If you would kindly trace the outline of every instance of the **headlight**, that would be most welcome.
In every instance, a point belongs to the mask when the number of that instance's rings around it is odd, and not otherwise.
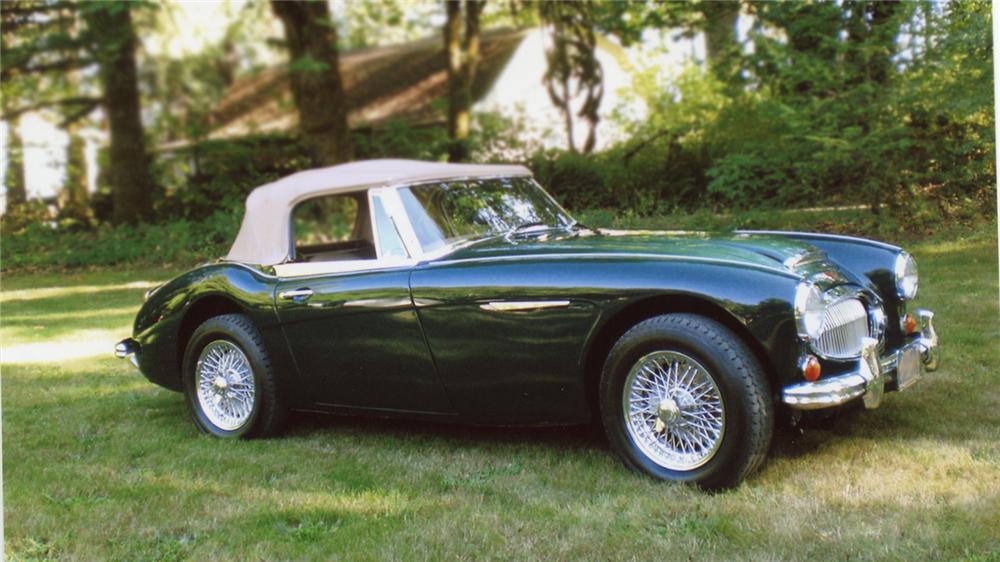
[[[817,286],[808,282],[802,282],[797,286],[795,298],[795,314],[799,336],[807,340],[813,340],[819,337],[823,322],[826,309],[826,305],[823,295]]]
[[[917,266],[914,258],[905,251],[898,254],[895,261],[894,270],[896,287],[898,296],[904,300],[911,300],[916,296],[918,285],[918,279]]]

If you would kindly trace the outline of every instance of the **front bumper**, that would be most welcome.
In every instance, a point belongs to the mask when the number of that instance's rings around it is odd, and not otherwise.
[[[132,364],[134,366],[138,368],[138,356],[141,348],[139,343],[135,340],[131,338],[126,338],[115,345],[115,356],[123,359],[127,358]]]
[[[937,334],[933,325],[933,312],[917,308],[916,314],[920,323],[920,334],[895,352],[884,357],[879,358],[877,341],[871,338],[865,339],[858,365],[854,371],[812,382],[802,382],[785,387],[782,392],[782,402],[797,410],[811,410],[839,406],[862,396],[866,407],[870,409],[878,407],[891,376],[895,377],[896,390],[902,390],[917,379],[910,379],[903,385],[899,379],[900,365],[904,362],[919,358],[919,369],[921,374],[926,371],[935,371],[938,367],[940,354]]]

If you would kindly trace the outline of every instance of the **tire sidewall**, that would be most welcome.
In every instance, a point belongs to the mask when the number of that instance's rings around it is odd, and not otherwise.
[[[624,454],[626,463],[657,478],[670,481],[708,483],[726,479],[730,472],[742,464],[746,448],[741,446],[747,440],[746,429],[751,422],[748,412],[746,389],[741,382],[734,365],[722,357],[719,350],[701,334],[675,325],[667,325],[640,329],[623,337],[613,349],[605,365],[601,391],[602,420],[610,439],[617,442],[617,449]],[[622,398],[625,381],[632,367],[644,356],[657,351],[676,351],[689,356],[704,367],[719,389],[725,413],[724,433],[720,446],[711,459],[701,466],[688,471],[673,470],[659,465],[642,452],[625,426]]]
[[[185,352],[183,376],[184,389],[192,419],[200,431],[222,438],[241,438],[249,435],[260,417],[262,406],[263,373],[266,366],[257,347],[250,336],[237,326],[225,321],[222,316],[207,321],[195,331]],[[250,416],[242,426],[233,430],[226,430],[218,427],[211,422],[204,412],[197,396],[196,364],[203,349],[210,343],[219,340],[225,340],[237,346],[247,358],[252,369],[255,387],[253,404]]]

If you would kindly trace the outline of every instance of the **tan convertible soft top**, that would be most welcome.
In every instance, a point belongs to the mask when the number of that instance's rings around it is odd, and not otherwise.
[[[428,181],[476,177],[515,176],[530,176],[531,172],[523,166],[511,165],[454,164],[408,160],[368,160],[300,172],[254,189],[247,198],[245,212],[239,232],[226,258],[232,261],[261,265],[275,265],[287,260],[291,244],[289,223],[293,207],[298,203],[313,196],[378,187],[418,183]]]

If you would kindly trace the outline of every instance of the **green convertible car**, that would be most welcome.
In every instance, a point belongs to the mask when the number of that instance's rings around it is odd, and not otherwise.
[[[130,337],[117,344],[116,355],[130,359],[151,382],[184,393],[198,429],[220,437],[254,437],[277,433],[290,410],[364,413],[503,425],[581,424],[598,419],[624,464],[658,478],[720,488],[738,484],[763,463],[777,419],[858,403],[877,408],[886,391],[903,390],[938,365],[938,341],[929,311],[907,307],[918,288],[915,260],[900,248],[864,239],[808,233],[742,231],[720,234],[591,229],[573,220],[520,166],[450,164],[378,159],[301,172],[254,190],[248,198],[241,227],[228,256],[194,269],[148,292]]]

